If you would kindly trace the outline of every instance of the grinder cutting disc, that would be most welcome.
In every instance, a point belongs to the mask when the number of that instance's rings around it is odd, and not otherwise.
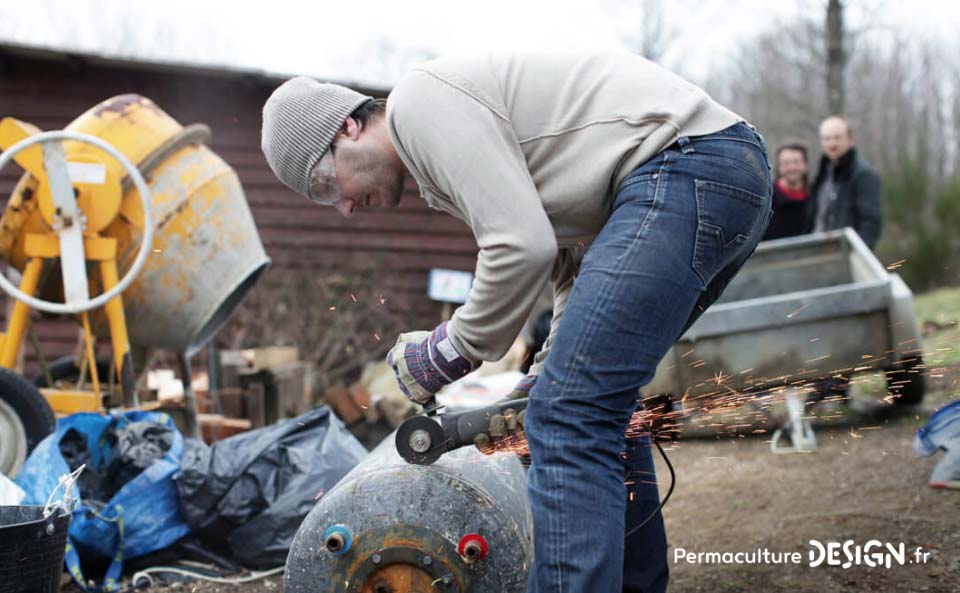
[[[421,465],[431,465],[447,451],[447,439],[439,423],[433,418],[422,416],[415,416],[404,421],[398,429],[396,437],[396,448],[401,457],[409,463]]]

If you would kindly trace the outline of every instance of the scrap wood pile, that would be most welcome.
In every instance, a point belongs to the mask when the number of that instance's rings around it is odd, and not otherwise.
[[[202,371],[191,370],[189,383],[184,382],[173,369],[161,368],[147,372],[146,387],[140,400],[149,402],[148,407],[168,412],[182,429],[186,429],[186,420],[191,400],[197,402],[195,412],[200,435],[208,443],[254,428],[266,426],[284,418],[294,417],[307,411],[313,405],[311,371],[308,365],[299,359],[296,347],[275,346],[263,348],[218,351],[216,367],[206,363]]]
[[[318,368],[299,359],[296,347],[274,346],[254,349],[219,351],[212,381],[208,365],[197,365],[205,369],[192,371],[190,385],[185,385],[173,370],[161,369],[148,372],[146,399],[153,401],[152,406],[169,413],[183,431],[187,429],[185,416],[189,413],[187,391],[195,398],[197,423],[203,440],[209,444],[244,431],[270,425],[282,419],[298,416],[318,404],[328,405],[355,436],[369,448],[373,447],[405,419],[416,412],[416,408],[400,391],[392,372],[386,362],[375,362],[365,365],[361,376],[348,384],[336,384],[321,391],[317,387],[328,382],[318,375]]]

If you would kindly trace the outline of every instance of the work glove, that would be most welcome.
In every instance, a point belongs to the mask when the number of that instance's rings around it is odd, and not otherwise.
[[[524,431],[524,425],[525,409],[518,412],[508,407],[502,415],[498,414],[491,416],[488,430],[476,436],[473,443],[479,451],[485,454],[490,454],[499,450],[514,450],[523,457],[526,453],[526,439]],[[517,384],[512,392],[501,401],[510,401],[529,397],[529,393],[537,380],[538,375],[527,375]]]
[[[387,362],[393,369],[398,381],[399,387],[410,400],[419,404],[427,403],[440,389],[472,371],[477,365],[458,352],[447,334],[447,323],[443,322],[432,332],[420,331],[401,334],[395,345],[387,354]]]
[[[535,384],[538,378],[538,375],[532,374],[528,374],[516,384],[513,391],[500,401],[508,401],[527,398],[529,397],[529,393]]]

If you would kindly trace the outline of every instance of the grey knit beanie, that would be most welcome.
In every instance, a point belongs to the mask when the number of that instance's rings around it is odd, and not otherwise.
[[[319,82],[311,78],[301,76],[286,81],[273,92],[264,105],[261,144],[262,151],[271,169],[282,182],[302,195],[307,196],[309,191],[311,169],[325,153],[348,117],[356,108],[373,98],[339,85]]]

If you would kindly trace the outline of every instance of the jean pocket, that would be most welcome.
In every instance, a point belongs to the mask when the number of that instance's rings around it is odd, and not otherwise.
[[[696,180],[697,228],[692,267],[705,285],[731,261],[735,259],[740,250],[758,230],[758,226],[764,221],[769,210],[769,197],[741,188],[712,181]]]
[[[721,165],[734,171],[751,175],[761,182],[766,182],[770,175],[769,163],[764,149],[757,142],[739,139],[711,140],[693,143],[697,156],[707,157]]]

